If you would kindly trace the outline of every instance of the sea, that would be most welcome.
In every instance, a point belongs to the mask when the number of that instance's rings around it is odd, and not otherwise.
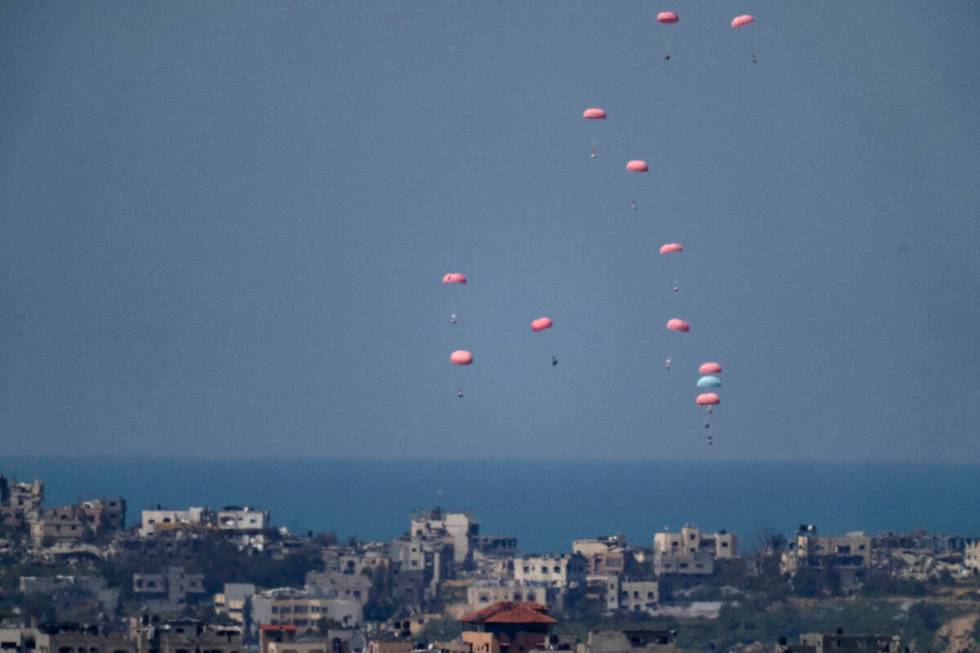
[[[407,532],[412,511],[431,506],[474,513],[482,534],[516,536],[521,552],[568,552],[574,539],[621,533],[632,543],[649,546],[655,532],[692,523],[708,531],[725,529],[738,535],[742,551],[754,548],[769,534],[793,535],[801,524],[813,524],[823,533],[903,531],[922,529],[938,533],[980,536],[980,465],[682,461],[387,460],[275,459],[223,460],[138,458],[0,457],[0,474],[19,480],[42,479],[45,484],[47,506],[101,496],[124,496],[128,507],[128,524],[138,523],[142,508],[245,505],[269,510],[273,524],[297,533],[332,531],[343,539],[389,540]]]

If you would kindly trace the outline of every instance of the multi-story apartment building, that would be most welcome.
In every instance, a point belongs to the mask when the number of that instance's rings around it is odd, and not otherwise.
[[[562,554],[560,555],[547,555],[516,557],[513,562],[513,570],[514,580],[521,584],[546,584],[562,588],[574,588],[584,583],[587,573],[587,565],[585,559],[579,554]]]

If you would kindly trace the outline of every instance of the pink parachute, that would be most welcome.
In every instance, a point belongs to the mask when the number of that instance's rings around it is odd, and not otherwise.
[[[667,24],[671,24],[679,22],[679,17],[677,13],[672,11],[664,11],[657,14],[656,19],[658,23]]]
[[[660,249],[660,254],[665,254],[682,252],[683,248],[682,244],[678,243],[668,243],[663,245]]]
[[[587,108],[583,113],[583,118],[589,120],[606,120],[607,115],[604,109],[598,108],[593,107],[591,108]]]
[[[697,372],[701,375],[710,375],[719,374],[723,371],[721,365],[716,362],[706,362],[701,364]]]
[[[743,15],[739,15],[732,19],[731,23],[731,27],[735,29],[743,27],[748,25],[754,22],[754,19],[751,15],[745,14]]]
[[[720,404],[720,399],[716,393],[704,393],[698,395],[696,399],[696,405],[703,406],[717,405]]]
[[[467,278],[464,274],[460,273],[448,273],[444,275],[442,282],[445,284],[467,284]]]
[[[450,360],[453,365],[457,365],[464,366],[472,364],[473,360],[473,355],[468,351],[462,350],[453,351],[450,357]]]
[[[630,160],[626,165],[626,170],[632,172],[641,172],[643,173],[648,172],[649,168],[647,163],[642,160]]]
[[[548,317],[543,316],[536,319],[531,322],[531,327],[532,331],[537,332],[549,329],[553,326],[553,320]]]
[[[681,319],[677,318],[672,318],[667,322],[666,327],[670,330],[681,332],[685,332],[685,333],[690,331],[690,327],[689,323]]]

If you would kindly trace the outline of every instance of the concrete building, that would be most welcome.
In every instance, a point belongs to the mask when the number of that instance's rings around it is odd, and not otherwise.
[[[625,573],[627,551],[625,537],[621,535],[590,539],[582,539],[574,540],[572,546],[573,553],[580,555],[586,562],[588,574],[597,575],[619,575]]]
[[[250,623],[250,598],[256,591],[255,585],[250,583],[225,583],[222,592],[214,595],[213,602],[216,614],[229,620],[243,627],[247,627]]]
[[[152,613],[168,616],[182,614],[187,610],[188,606],[194,604],[205,595],[204,574],[187,574],[182,566],[170,566],[160,573],[138,573],[133,575],[133,591],[143,603],[144,608]]]
[[[325,571],[323,572],[307,572],[305,579],[305,589],[316,595],[331,598],[341,598],[359,602],[362,606],[369,600],[373,584],[371,578],[359,573],[342,573],[334,571]],[[358,563],[355,567],[360,568]]]
[[[366,647],[365,639],[361,630],[351,629],[328,629],[325,635],[302,635],[295,626],[288,625],[282,626],[267,625],[260,628],[259,647],[259,653],[363,653]]]
[[[173,510],[160,508],[142,511],[140,532],[141,536],[145,537],[160,531],[166,531],[202,527],[211,521],[210,511],[206,508],[200,507],[192,507],[185,510]]]
[[[800,525],[792,547],[781,555],[781,570],[783,574],[794,575],[800,570],[806,568],[822,568],[833,567],[841,571],[864,569],[870,565],[872,557],[871,538],[862,532],[852,532],[842,536],[820,536],[815,525]]]
[[[439,506],[420,511],[412,515],[409,534],[414,538],[440,538],[446,535],[451,540],[453,552],[452,561],[461,568],[467,567],[472,561],[472,554],[479,544],[479,523],[472,514],[459,512],[444,512]]]
[[[89,532],[77,509],[71,505],[43,510],[30,524],[31,538],[35,546],[45,546],[60,542],[81,542],[85,540]]]
[[[545,607],[537,604],[521,602],[500,602],[464,616],[460,620],[463,626],[461,640],[470,645],[472,653],[528,653],[535,649],[544,648],[551,628],[558,621],[549,615]]]
[[[653,613],[659,605],[661,593],[659,581],[633,581],[623,580],[617,576],[607,576],[607,587],[605,596],[606,600],[605,604],[608,612],[624,611],[642,613]]]
[[[732,559],[737,556],[737,539],[735,535],[724,531],[712,533],[702,533],[699,528],[691,524],[687,524],[678,532],[663,532],[655,534],[653,542],[653,566],[656,575],[713,575],[716,561]]]
[[[513,568],[514,580],[521,584],[533,585],[538,584],[546,584],[562,588],[575,588],[583,584],[586,578],[587,565],[585,559],[577,554],[562,554],[560,555],[548,555],[517,557],[513,562]]]
[[[270,526],[269,512],[247,507],[228,506],[217,512],[216,523],[219,530],[241,532],[261,532]]]
[[[32,483],[17,482],[0,475],[0,525],[21,529],[39,516],[44,501],[44,484],[40,481],[35,479]]]
[[[492,581],[488,580],[475,582],[467,588],[467,604],[471,610],[478,610],[493,604],[504,602],[524,602],[538,604],[550,610],[560,611],[563,607],[563,596],[561,590],[550,584],[520,584],[514,581]]]
[[[28,636],[34,638],[34,653],[138,653],[135,644],[130,638],[119,635],[106,635],[99,627],[69,623],[65,624],[46,625],[36,629],[26,629],[33,634]]]
[[[78,513],[80,518],[91,532],[95,534],[106,532],[120,531],[125,529],[126,509],[126,501],[122,496],[112,498],[101,498],[85,500],[78,504]]]
[[[315,632],[319,630],[321,622],[334,622],[344,627],[353,627],[363,623],[362,604],[354,600],[318,597],[307,591],[293,588],[281,588],[254,593],[251,598],[251,619],[260,626],[266,625],[281,626],[289,625],[297,627],[297,633],[301,635]]]
[[[371,638],[368,643],[367,653],[410,653],[414,650],[414,645],[411,639],[397,638],[395,637]]]
[[[677,650],[676,641],[676,632],[671,630],[597,630],[589,632],[584,646],[579,647],[580,653],[671,653]]]
[[[137,644],[136,653],[243,653],[243,636],[241,628],[234,626],[221,626],[204,624],[193,619],[164,621],[144,616],[135,627],[132,635]]]
[[[900,638],[896,636],[880,635],[845,634],[839,629],[835,634],[813,633],[800,634],[799,639],[799,644],[790,644],[781,639],[775,648],[775,653],[902,653]]]

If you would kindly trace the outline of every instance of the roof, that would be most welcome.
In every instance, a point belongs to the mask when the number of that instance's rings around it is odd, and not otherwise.
[[[491,605],[478,611],[465,615],[460,621],[464,623],[522,623],[555,624],[559,622],[548,614],[548,607],[539,604],[530,602],[521,602],[503,601]]]
[[[283,624],[281,625],[267,624],[260,625],[260,630],[265,631],[297,631],[297,626],[293,624]]]

